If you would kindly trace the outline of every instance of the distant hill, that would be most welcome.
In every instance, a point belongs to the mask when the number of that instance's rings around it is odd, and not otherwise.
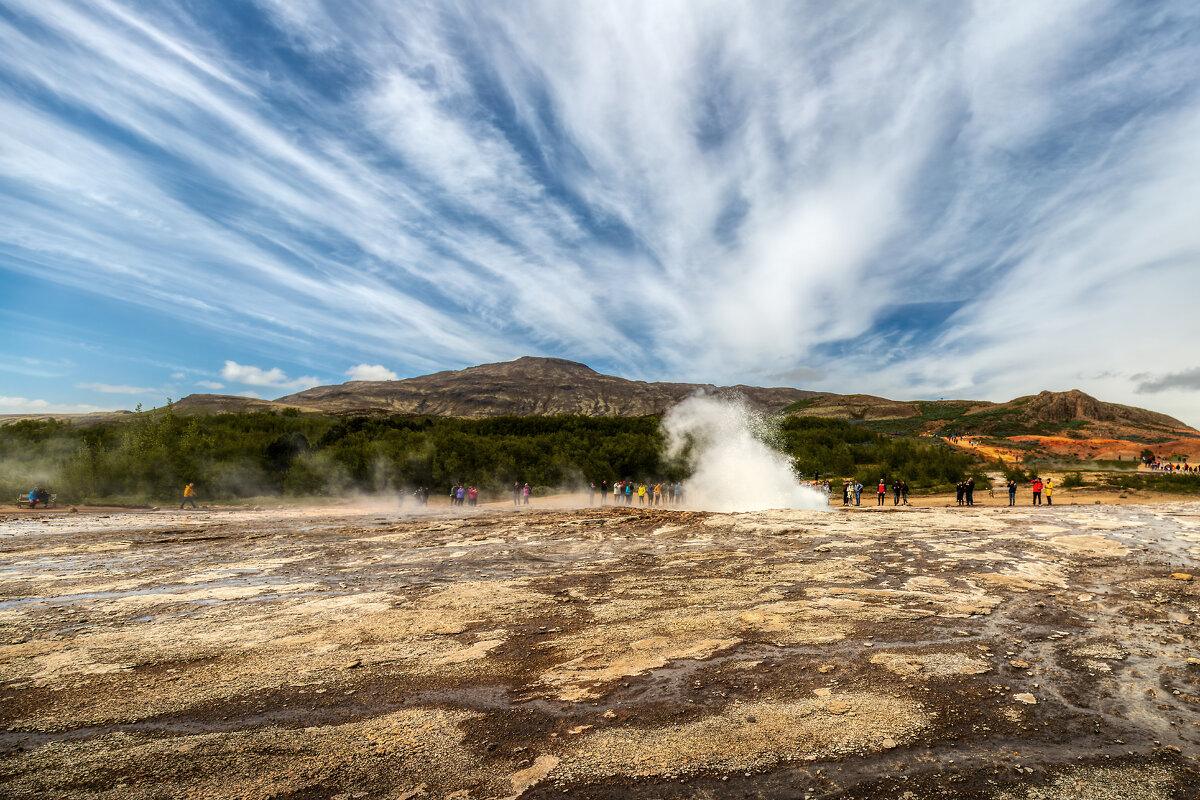
[[[1066,436],[1078,439],[1107,438],[1140,441],[1163,441],[1200,435],[1176,418],[1143,409],[1103,402],[1080,391],[1043,392],[1002,403],[969,400],[899,401],[871,395],[823,393],[799,389],[635,381],[599,373],[583,364],[558,358],[527,357],[394,381],[356,381],[308,389],[273,401],[213,394],[192,394],[172,405],[177,414],[203,414],[283,411],[349,415],[400,415],[475,418],[499,416],[577,415],[630,417],[660,415],[696,391],[715,396],[740,395],[761,412],[852,420],[877,430],[907,434],[958,434],[998,436]],[[85,415],[52,415],[57,418],[85,424],[137,418],[130,411]],[[21,419],[47,419],[51,414],[0,416],[0,424]]]
[[[1003,437],[1026,435],[1064,435],[1076,438],[1165,439],[1196,435],[1196,431],[1179,420],[1153,411],[1101,401],[1079,390],[1043,392],[1002,403],[965,400],[903,402],[867,395],[824,395],[799,402],[785,410],[790,414],[863,421],[875,429],[909,433],[984,435]]]
[[[743,386],[723,387],[707,384],[640,382],[599,373],[583,364],[562,359],[525,357],[508,362],[494,363],[395,381],[354,381],[338,385],[317,387],[284,397],[276,401],[309,410],[333,413],[384,413],[478,418],[505,415],[537,415],[632,416],[661,415],[681,400],[697,391],[718,395],[740,394],[761,411],[774,412],[819,393],[789,388],[767,388]]]

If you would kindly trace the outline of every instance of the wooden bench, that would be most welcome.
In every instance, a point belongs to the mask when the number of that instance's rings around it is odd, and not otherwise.
[[[26,508],[30,507],[30,500],[27,492],[18,495],[16,503],[17,503],[18,508]],[[51,493],[45,506],[41,507],[48,507],[52,508],[57,507],[56,494]]]

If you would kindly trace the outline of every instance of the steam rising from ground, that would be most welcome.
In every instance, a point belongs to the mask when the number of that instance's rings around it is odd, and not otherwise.
[[[667,458],[687,458],[693,470],[692,477],[686,482],[685,505],[690,508],[723,512],[752,511],[780,508],[828,510],[828,499],[824,493],[799,484],[788,457],[768,444],[772,432],[768,420],[739,400],[722,399],[697,395],[684,400],[667,414],[663,421],[667,436]]]

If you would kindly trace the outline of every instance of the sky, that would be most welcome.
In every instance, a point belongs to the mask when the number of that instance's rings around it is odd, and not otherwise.
[[[1002,401],[1044,390],[1080,389],[1104,400],[1151,408],[1200,425],[1200,3],[1057,0],[890,2],[646,0],[481,2],[368,0],[0,0],[0,414],[155,407],[198,391],[274,398],[315,385],[413,376],[530,355],[568,358],[628,379],[760,384],[911,399],[963,398]]]

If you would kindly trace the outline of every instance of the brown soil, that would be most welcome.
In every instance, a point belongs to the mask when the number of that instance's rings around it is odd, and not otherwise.
[[[435,508],[419,515],[374,508],[4,514],[0,529],[0,796],[25,798],[550,798],[918,798],[1183,800],[1200,794],[1200,504],[1099,505],[1063,494],[1053,507],[1009,509],[988,498],[975,508],[945,507],[952,497],[917,498],[917,506],[736,514],[637,508]]]

